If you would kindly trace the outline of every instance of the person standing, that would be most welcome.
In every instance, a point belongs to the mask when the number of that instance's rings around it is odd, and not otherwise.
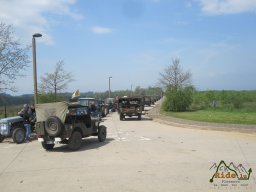
[[[18,115],[22,117],[24,121],[23,121],[25,129],[26,129],[26,139],[25,137],[26,142],[29,142],[30,141],[31,129],[30,119],[31,113],[31,109],[30,111],[29,106],[28,104],[24,104],[23,108],[19,113],[18,111]]]

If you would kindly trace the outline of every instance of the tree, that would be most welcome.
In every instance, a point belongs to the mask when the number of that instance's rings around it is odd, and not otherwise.
[[[172,64],[168,66],[165,68],[163,73],[160,73],[160,76],[159,83],[164,86],[171,90],[177,91],[178,89],[183,88],[190,85],[191,77],[192,76],[190,72],[189,71],[185,72],[183,70],[180,64],[180,60],[177,58],[176,58],[172,60]]]
[[[20,76],[20,71],[25,69],[30,61],[28,56],[27,53],[30,48],[31,47],[22,47],[20,42],[14,38],[14,31],[11,25],[7,25],[1,22],[0,25],[0,92],[3,92],[7,90],[12,91],[16,91],[16,88],[12,85],[17,77]]]
[[[159,82],[167,88],[166,93],[165,92],[166,97],[164,101],[162,106],[165,111],[174,111],[179,112],[188,110],[190,105],[192,104],[193,98],[194,88],[191,84],[191,73],[188,71],[185,72],[182,68],[180,64],[180,59],[176,58],[172,60],[172,64],[168,66],[165,68],[163,73],[160,73],[160,77]]]
[[[193,101],[193,97],[194,89],[192,86],[188,86],[188,87],[183,88],[176,91],[167,91],[166,95],[166,99],[164,100],[163,107],[164,110],[167,111],[182,112],[188,110]]]
[[[41,92],[43,93],[47,93],[54,94],[55,101],[57,97],[57,93],[58,93],[64,90],[65,90],[70,82],[74,81],[73,77],[72,79],[72,75],[70,72],[66,72],[63,67],[64,67],[64,62],[65,61],[61,60],[56,63],[55,70],[53,73],[46,73],[44,77],[41,77],[41,82],[39,86]]]

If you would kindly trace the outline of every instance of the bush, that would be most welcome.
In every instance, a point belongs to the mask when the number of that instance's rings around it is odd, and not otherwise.
[[[191,105],[191,109],[194,110],[196,110],[207,109],[210,105],[209,101],[207,99],[204,94],[202,94],[199,92],[194,92],[193,97],[193,101]]]
[[[38,94],[38,99],[39,103],[49,103],[63,101],[65,100],[64,97],[59,96],[55,97],[56,96],[52,93],[44,94],[46,93],[42,93]]]
[[[243,103],[243,99],[241,95],[242,94],[236,93],[238,94],[233,94],[230,98],[231,103],[232,103],[234,108],[239,109],[241,108]]]
[[[163,109],[164,111],[168,111],[179,112],[186,111],[192,103],[193,99],[193,88],[189,87],[175,91],[167,91],[166,96],[166,98],[163,104]]]
[[[191,106],[192,111],[193,110],[208,109],[212,108],[228,110],[248,108],[249,105],[250,110],[255,110],[255,106],[253,105],[256,101],[256,91],[231,91],[225,90],[219,91],[209,90],[207,91],[196,91],[193,96],[193,102]]]

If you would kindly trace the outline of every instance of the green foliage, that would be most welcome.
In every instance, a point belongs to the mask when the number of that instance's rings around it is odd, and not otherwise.
[[[256,110],[256,91],[226,91],[228,90],[218,91],[209,90],[207,91],[194,91],[192,98],[193,101],[188,111],[184,112],[179,112],[179,110],[171,110],[171,105],[169,101],[170,97],[177,98],[181,96],[178,93],[171,95],[171,93],[167,91],[166,98],[162,106],[165,114],[173,116],[180,118],[188,119],[198,121],[212,122],[223,123],[248,124],[256,124],[256,118],[255,120]],[[185,102],[185,99],[180,99],[180,101]],[[170,111],[175,111],[171,113]],[[180,97],[182,98],[185,96]]]
[[[5,93],[1,94],[0,95],[0,106],[4,106],[5,105],[10,106],[15,105],[32,104],[33,102],[33,95],[31,94],[24,95],[18,96],[12,96],[8,94],[3,94]]]
[[[241,94],[239,93],[235,94],[232,94],[230,98],[230,102],[232,103],[234,108],[238,109],[242,107],[243,102],[243,98]]]
[[[192,103],[193,99],[193,88],[191,87],[185,87],[187,88],[176,90],[178,91],[172,90],[167,90],[166,97],[163,104],[163,110],[166,111],[172,111],[179,112],[186,111]]]
[[[162,89],[158,87],[150,87],[146,88],[136,87],[134,91],[128,90],[124,90],[112,91],[110,97],[115,98],[116,96],[120,97],[127,96],[143,96],[147,95],[149,96],[162,95]],[[91,97],[99,99],[103,99],[103,100],[109,97],[109,92],[107,91],[103,92],[93,92],[81,93],[81,97]]]
[[[206,109],[207,108],[210,106],[210,102],[209,101],[205,95],[200,93],[201,92],[195,92],[193,95],[193,101],[191,105],[191,109],[194,110]]]
[[[231,110],[232,109],[240,109],[245,107],[245,104],[256,102],[256,91],[225,91],[227,90],[217,91],[210,90],[206,91],[198,91],[194,93],[193,98],[193,102],[190,109],[195,110],[206,109],[210,108],[227,109]],[[216,105],[213,104],[215,103]]]
[[[41,103],[48,103],[57,102],[65,100],[66,99],[62,96],[55,96],[55,95],[54,93],[50,93],[44,94],[46,93],[41,93],[39,94],[38,95],[38,102]]]

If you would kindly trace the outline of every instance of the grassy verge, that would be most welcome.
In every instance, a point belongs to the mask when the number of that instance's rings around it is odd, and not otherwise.
[[[192,120],[197,121],[208,122],[221,123],[240,124],[256,124],[256,111],[252,111],[248,112],[241,110],[226,111],[224,110],[213,110],[210,109],[206,110],[202,110],[187,112],[165,112],[161,111],[161,113],[165,115],[169,115],[174,117]]]

